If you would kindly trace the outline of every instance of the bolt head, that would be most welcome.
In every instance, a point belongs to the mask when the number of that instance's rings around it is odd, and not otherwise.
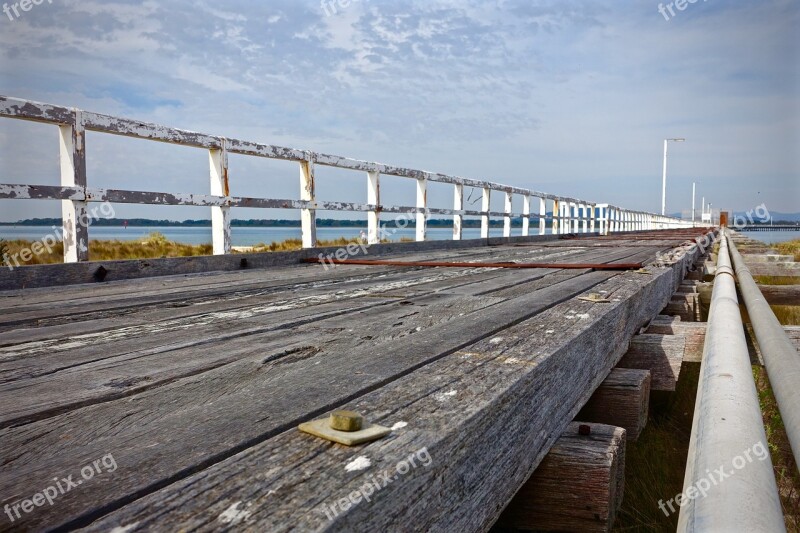
[[[330,427],[336,430],[348,432],[352,432],[361,430],[363,425],[363,417],[358,413],[354,411],[342,410],[338,410],[330,414]]]

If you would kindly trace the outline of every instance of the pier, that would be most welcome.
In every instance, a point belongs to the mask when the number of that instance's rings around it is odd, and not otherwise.
[[[609,531],[624,496],[625,442],[636,439],[647,423],[650,393],[674,391],[684,361],[704,365],[686,486],[693,487],[706,468],[728,460],[723,451],[741,452],[764,436],[749,368],[751,356],[735,300],[734,278],[744,268],[728,230],[589,201],[482,181],[201,134],[50,105],[0,97],[1,116],[51,123],[60,129],[61,186],[0,184],[0,198],[62,200],[66,262],[0,271],[0,484],[1,530],[147,531],[151,530],[348,531],[486,531],[495,526],[517,529]],[[214,222],[214,256],[127,261],[89,261],[89,229],[79,225],[91,202],[208,206]],[[211,191],[206,195],[107,190],[88,186],[82,137],[88,130],[195,146],[209,152]],[[299,209],[303,226],[303,251],[232,254],[229,224],[234,208],[246,207]],[[226,152],[292,160],[299,164],[299,199],[232,197],[235,180],[227,173]],[[782,526],[768,460],[740,475],[747,483],[725,485],[726,520],[735,521],[752,510],[741,506],[758,486],[763,523]],[[315,221],[317,209],[365,213],[368,223],[368,242],[335,248],[316,247]],[[336,166],[364,174],[369,203],[325,203],[314,196],[314,165]],[[297,428],[344,409],[354,421],[387,429],[378,439],[348,447]],[[754,332],[771,377],[797,371],[796,339],[767,321]],[[731,434],[714,415],[732,408],[725,391],[712,391],[720,354],[730,349],[726,328],[736,337],[734,392],[749,406],[734,427],[750,431]],[[417,243],[381,243],[380,218],[391,213],[414,218]],[[380,197],[380,175],[404,176],[417,191],[416,206],[397,206]],[[711,530],[719,513],[710,500],[681,508],[681,531]],[[453,240],[427,241],[424,221],[431,215],[453,217]],[[428,181],[453,186],[453,209],[427,206]],[[713,275],[726,281],[714,283],[709,323],[702,322],[698,282]],[[778,399],[796,438],[797,395],[785,384]],[[462,217],[481,217],[483,237],[462,240]],[[464,209],[464,190],[470,188],[483,193],[482,210]],[[490,194],[503,194],[505,210],[490,211]],[[503,219],[503,236],[490,236],[490,220]],[[745,439],[708,443],[708,426],[716,438]],[[510,223],[513,217],[524,218],[518,235]],[[715,261],[709,258],[715,242],[721,247]]]

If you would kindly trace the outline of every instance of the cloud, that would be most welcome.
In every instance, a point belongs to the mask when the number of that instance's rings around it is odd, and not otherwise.
[[[13,22],[5,19],[0,30],[0,56],[5,94],[168,124],[173,126],[486,179],[650,210],[659,208],[661,139],[679,134],[690,139],[671,155],[668,206],[686,205],[692,180],[719,204],[742,210],[752,207],[756,184],[771,210],[797,210],[798,186],[798,44],[794,34],[800,20],[798,2],[783,0],[694,3],[667,23],[654,4],[635,2],[424,0],[401,1],[355,0],[329,17],[318,1],[275,0],[268,3],[240,0],[223,4],[185,1],[65,1],[39,5]],[[53,181],[51,166],[20,157],[53,156],[52,142],[4,119],[0,124],[0,171],[17,179]],[[191,192],[204,192],[205,182],[168,157],[168,161],[142,161],[97,171],[146,190],[165,186],[159,170],[168,169],[170,186],[198,185]],[[263,194],[290,197],[298,194],[294,170]],[[1,218],[19,218],[20,209],[3,201]],[[241,185],[248,190],[260,190],[256,172]],[[112,149],[117,144],[98,138],[90,150]],[[410,193],[400,193],[399,201],[410,201]]]

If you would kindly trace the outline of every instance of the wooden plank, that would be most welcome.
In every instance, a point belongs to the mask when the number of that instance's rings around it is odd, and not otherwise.
[[[697,298],[696,294],[691,293],[689,294],[675,294],[671,299],[669,303],[663,311],[664,314],[680,316],[683,321],[692,321],[696,320],[697,314]]]
[[[610,304],[600,305],[572,299],[505,331],[428,364],[425,368],[359,398],[320,411],[346,406],[360,412],[370,420],[390,426],[400,424],[394,436],[353,450],[322,442],[293,430],[276,435],[170,486],[135,501],[92,525],[94,531],[128,526],[133,531],[155,527],[212,529],[229,508],[240,506],[249,513],[242,525],[251,528],[267,527],[272,531],[333,529],[387,530],[402,526],[418,530],[486,530],[512,496],[525,481],[619,357],[627,338],[665,303],[676,285],[669,270],[650,277],[624,273],[598,287],[619,297]],[[325,514],[330,505],[362,486],[364,482],[424,447],[432,459],[424,468],[413,469],[381,489],[369,502]],[[343,468],[362,456],[355,464],[371,464],[362,470]],[[119,470],[106,489],[120,481]]]
[[[136,284],[136,290],[126,289],[124,284],[111,291],[102,291],[81,297],[71,289],[50,290],[52,300],[45,299],[36,304],[22,305],[5,313],[0,320],[0,331],[6,331],[32,322],[39,326],[58,323],[55,317],[63,316],[70,322],[108,317],[108,311],[123,312],[129,319],[134,320],[129,309],[135,309],[134,314],[148,312],[147,323],[151,312],[157,311],[164,305],[177,305],[182,307],[195,303],[207,306],[215,300],[241,300],[250,306],[257,303],[245,299],[264,294],[267,289],[274,291],[280,289],[298,291],[307,288],[330,286],[335,282],[350,282],[349,290],[367,283],[385,283],[400,279],[430,276],[433,270],[422,267],[405,269],[393,267],[345,267],[326,270],[321,267],[311,268],[307,266],[301,269],[284,269],[254,273],[250,282],[239,272],[228,281],[229,274],[217,274],[213,279],[222,278],[223,282],[211,283],[205,276],[201,285],[193,286],[189,289],[186,283],[176,283],[177,287],[173,289],[171,279],[150,280],[144,285]],[[492,251],[492,258],[512,259],[535,256],[541,258],[540,251],[496,250]],[[478,269],[462,269],[451,273],[437,273],[438,279],[447,280],[463,276],[465,285]],[[578,259],[600,259],[596,252],[582,253],[580,249],[566,252],[548,253],[547,257],[562,257],[566,254],[579,254]],[[486,255],[482,254],[468,254],[471,259],[478,260]],[[0,340],[0,345],[4,344],[6,340]],[[535,271],[548,273],[543,269]]]
[[[620,368],[615,368],[609,374],[577,416],[575,420],[618,426],[626,430],[626,438],[631,441],[636,441],[647,423],[649,411],[650,382],[651,380],[649,370],[643,370]]]
[[[680,374],[681,366],[684,355],[686,341],[683,337],[671,335],[644,334],[635,336],[630,343],[630,347],[618,364],[618,368],[649,370],[651,374],[651,391],[674,391]]]
[[[800,285],[763,285],[759,284],[758,287],[761,293],[770,305],[785,305],[796,306],[800,305]]]
[[[604,532],[611,531],[617,513],[622,504],[624,489],[626,430],[620,427],[595,423],[573,422],[556,442],[531,477],[522,487],[500,517],[497,524],[501,527],[529,531],[559,531]],[[579,429],[582,425],[590,429],[590,435],[581,435]]]
[[[43,508],[29,519],[40,524],[53,520],[70,520],[104,502],[112,502],[168,480],[178,472],[187,472],[248,447],[254,442],[272,437],[333,404],[342,403],[383,385],[480,339],[488,337],[613,276],[606,272],[589,274],[495,306],[489,312],[468,314],[456,320],[418,331],[412,331],[398,343],[369,344],[353,351],[352,344],[315,346],[313,351],[298,357],[271,358],[256,345],[249,345],[250,355],[241,354],[238,362],[130,397],[88,407],[14,429],[0,430],[0,439],[4,450],[16,449],[25,440],[26,454],[0,467],[0,494],[16,494],[32,480],[41,477],[32,473],[61,464],[79,464],[88,453],[96,453],[96,445],[115,451],[115,457],[129,466],[129,470],[116,472],[115,490],[104,484],[102,491],[86,486],[81,491],[81,503],[72,503],[53,510]],[[177,452],[196,437],[199,426],[204,436],[202,449],[193,454]],[[68,441],[53,437],[83,426],[87,429]],[[174,416],[179,413],[184,422],[178,424]]]

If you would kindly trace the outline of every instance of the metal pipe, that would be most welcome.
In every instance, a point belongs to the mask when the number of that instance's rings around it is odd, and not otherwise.
[[[735,288],[734,273],[730,263],[727,240],[721,239],[697,394],[683,493],[677,503],[681,505],[678,532],[737,531],[785,531],[784,521],[750,362]]]
[[[769,378],[796,462],[800,466],[800,356],[784,329],[775,316],[766,300],[755,283],[749,270],[731,238],[727,237],[740,289],[767,371]]]

